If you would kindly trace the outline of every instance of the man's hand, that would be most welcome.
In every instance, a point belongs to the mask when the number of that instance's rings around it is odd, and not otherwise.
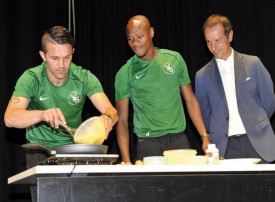
[[[62,122],[62,123],[66,123],[66,121],[62,112],[59,108],[53,108],[51,109],[50,109],[42,111],[41,118],[44,121],[50,124],[51,126],[52,127],[57,128],[59,127],[59,123]]]
[[[203,139],[202,137],[202,149],[204,152],[205,154],[206,152],[207,147],[208,149],[208,144],[210,144],[210,141],[208,137],[204,137]]]
[[[107,114],[103,114],[100,116],[104,121],[106,132],[105,141],[108,137],[109,133],[113,128],[113,122],[112,118],[108,115]]]

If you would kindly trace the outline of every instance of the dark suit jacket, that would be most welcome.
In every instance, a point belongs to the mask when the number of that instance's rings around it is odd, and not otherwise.
[[[269,162],[275,160],[275,137],[270,122],[270,118],[275,110],[275,98],[273,84],[270,75],[258,57],[237,53],[239,52],[234,51],[234,59],[235,81],[237,101],[239,113],[250,141],[256,150],[262,158]],[[206,127],[210,135],[212,143],[216,144],[220,151],[220,157],[224,157],[228,139],[227,135],[228,131],[228,127],[229,115],[227,102],[219,70],[215,59],[213,58],[211,61],[196,73],[195,86],[195,93],[201,107]]]

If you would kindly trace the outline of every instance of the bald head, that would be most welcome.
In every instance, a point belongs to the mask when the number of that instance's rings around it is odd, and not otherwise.
[[[149,21],[145,16],[141,15],[136,15],[129,20],[126,27],[126,35],[128,42],[128,44],[133,51],[137,56],[143,60],[150,60],[156,57],[157,52],[154,47],[154,45],[152,39],[154,36],[154,30],[150,25]]]
[[[149,30],[151,27],[149,20],[145,16],[141,15],[137,15],[133,17],[128,21],[126,28],[126,34],[128,34],[129,30],[134,28],[137,27],[142,28],[146,30]]]

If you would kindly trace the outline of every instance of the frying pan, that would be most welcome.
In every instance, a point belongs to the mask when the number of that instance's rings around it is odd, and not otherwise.
[[[97,144],[101,145],[104,141],[106,135],[106,131],[104,121],[101,117],[95,116],[93,117],[92,117],[83,122],[77,129],[72,128],[65,124],[61,123],[60,122],[60,126],[61,126],[69,132],[74,139],[74,142],[77,144]]]
[[[45,146],[41,144],[37,143],[26,143],[28,144],[23,144],[22,147],[26,149],[36,149],[45,151],[48,155],[61,154],[106,154],[108,149],[108,147],[107,145],[103,145],[85,144],[71,144],[67,145],[59,146],[54,150],[52,150]]]
[[[57,147],[55,151],[56,151],[56,154],[106,154],[108,149],[108,146],[104,145],[88,144],[69,144],[71,145],[66,145]]]

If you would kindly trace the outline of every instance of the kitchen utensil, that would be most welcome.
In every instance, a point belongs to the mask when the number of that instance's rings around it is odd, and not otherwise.
[[[39,162],[39,165],[112,165],[118,159],[119,155],[117,154],[57,154],[55,155],[43,160],[44,161]]]
[[[74,142],[78,144],[101,144],[104,142],[106,134],[106,131],[104,121],[101,117],[95,116],[96,117],[92,117],[83,122],[77,129],[74,135]]]
[[[144,164],[145,165],[167,165],[167,158],[163,156],[147,156],[149,157],[145,157],[143,158]]]
[[[208,157],[204,155],[199,155],[195,156],[186,156],[182,157],[181,162],[181,164],[186,165],[207,165],[208,163]]]
[[[168,155],[181,154],[185,156],[195,156],[197,153],[197,151],[193,149],[176,149],[174,150],[167,150],[163,152],[165,153],[163,153],[165,156]]]
[[[196,156],[197,152],[196,150],[192,149],[177,149],[175,150],[168,150],[164,151],[163,155],[168,158],[168,164],[171,165],[183,164],[184,162],[183,158],[187,156]]]
[[[106,134],[106,131],[104,121],[101,117],[95,116],[93,117],[92,117],[83,122],[77,129],[72,128],[65,124],[61,123],[60,122],[60,126],[61,126],[67,130],[73,137],[76,144],[101,144],[104,142]]]
[[[74,137],[74,135],[77,129],[69,127],[69,126],[61,122],[58,124],[60,125],[65,129]]]
[[[28,143],[21,145],[21,146],[26,149],[38,149],[44,151],[49,155],[60,154],[106,154],[108,149],[108,146],[104,145],[83,144],[73,144],[60,146],[58,147],[54,150],[52,150],[47,147],[37,143]]]
[[[52,155],[56,154],[55,150],[52,150],[45,146],[41,144],[37,143],[27,143],[20,146],[24,148],[24,149],[31,150],[35,149],[45,151],[48,155]]]
[[[60,146],[55,149],[56,150],[56,154],[106,154],[108,149],[108,146],[104,145],[90,144],[69,144],[71,145],[66,145]]]

